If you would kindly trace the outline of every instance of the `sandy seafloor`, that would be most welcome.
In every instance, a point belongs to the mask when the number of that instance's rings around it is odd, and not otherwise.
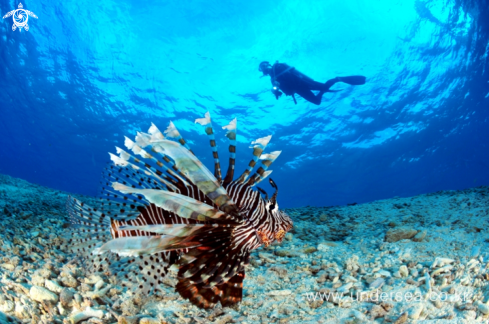
[[[129,293],[113,278],[86,274],[73,260],[73,256],[61,250],[67,219],[65,204],[67,194],[6,176],[0,176],[0,323],[223,323],[464,323],[489,322],[489,292],[487,288],[489,260],[488,246],[489,186],[457,191],[444,191],[407,198],[396,198],[351,206],[317,208],[307,207],[286,210],[294,220],[294,227],[282,244],[256,250],[252,254],[251,263],[246,272],[243,301],[237,307],[200,310],[174,292],[175,278],[165,280],[163,296],[142,296]],[[83,201],[86,197],[76,196]]]

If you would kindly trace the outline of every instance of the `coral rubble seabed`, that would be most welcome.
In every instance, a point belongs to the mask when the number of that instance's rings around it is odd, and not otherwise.
[[[254,250],[247,274],[243,301],[236,307],[223,309],[219,306],[207,311],[199,309],[181,298],[174,290],[176,279],[168,276],[163,284],[163,296],[134,295],[112,276],[86,274],[74,256],[62,250],[68,221],[65,206],[67,194],[0,174],[0,323],[192,323],[444,323],[453,321],[459,323],[487,322],[489,318],[489,291],[487,287],[489,262],[487,221],[489,216],[489,186],[457,191],[444,191],[407,198],[395,198],[358,205],[320,208],[312,207],[286,209],[294,221],[294,227],[282,244]],[[77,197],[89,202],[88,197]]]

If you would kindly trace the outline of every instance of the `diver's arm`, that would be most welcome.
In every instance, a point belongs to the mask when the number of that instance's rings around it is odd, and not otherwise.
[[[272,92],[275,96],[278,101],[279,98],[282,94],[283,93],[279,90],[275,88],[274,88],[271,90]]]

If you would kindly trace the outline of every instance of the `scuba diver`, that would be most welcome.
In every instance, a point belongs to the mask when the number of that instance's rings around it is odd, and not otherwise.
[[[362,76],[355,76],[337,77],[324,83],[317,82],[300,72],[284,63],[278,63],[278,61],[272,66],[269,62],[265,61],[260,63],[258,71],[263,72],[263,76],[270,75],[273,87],[271,91],[275,96],[277,101],[282,94],[282,90],[287,96],[292,96],[296,105],[297,103],[294,94],[296,93],[313,104],[320,105],[322,97],[325,92],[336,92],[341,90],[329,90],[335,83],[340,82],[346,83],[352,85],[363,85],[366,81],[366,77]],[[311,90],[318,90],[319,92],[316,96]]]

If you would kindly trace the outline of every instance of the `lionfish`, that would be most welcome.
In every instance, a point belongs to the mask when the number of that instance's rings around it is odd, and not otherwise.
[[[230,152],[229,165],[226,175],[222,177],[215,137],[209,112],[204,117],[196,120],[202,126],[209,137],[216,170],[213,175],[194,154],[171,121],[164,135],[153,123],[147,133],[138,132],[134,141],[126,137],[124,144],[128,151],[115,147],[119,156],[110,153],[112,164],[103,173],[102,196],[95,209],[70,196],[67,202],[72,231],[68,241],[71,251],[80,254],[89,271],[113,274],[137,291],[147,294],[158,293],[165,277],[170,270],[176,270],[178,282],[175,287],[181,296],[200,308],[213,308],[219,301],[223,306],[230,306],[241,301],[245,267],[249,263],[250,252],[262,245],[266,247],[274,241],[281,242],[293,223],[290,217],[278,208],[277,199],[278,188],[270,177],[269,181],[275,191],[270,200],[264,189],[253,190],[254,186],[265,179],[271,172],[268,168],[281,152],[263,153],[272,136],[260,138],[252,142],[253,157],[243,174],[234,181],[236,145],[236,118],[226,126]],[[259,159],[260,163],[255,173],[251,174]]]

